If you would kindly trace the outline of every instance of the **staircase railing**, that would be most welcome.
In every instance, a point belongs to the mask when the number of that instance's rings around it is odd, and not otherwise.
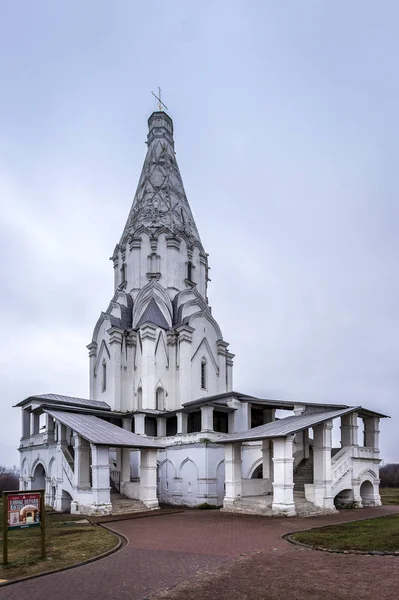
[[[120,476],[121,474],[119,470],[111,470],[110,468],[110,477],[111,487],[114,487],[117,492],[120,492]]]
[[[62,449],[63,455],[70,468],[73,474],[74,470],[74,459],[70,452],[66,446],[62,445],[61,447]]]
[[[64,454],[63,453],[62,460],[62,467],[67,479],[72,487],[73,487],[74,474]]]
[[[331,474],[332,476],[332,488],[351,470],[352,466],[352,459],[353,447],[344,447],[333,457],[332,462]]]

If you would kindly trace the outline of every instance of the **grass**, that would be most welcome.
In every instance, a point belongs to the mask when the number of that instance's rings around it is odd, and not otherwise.
[[[291,537],[297,541],[316,547],[339,550],[380,551],[399,551],[399,515],[391,515],[339,525],[329,526],[313,530],[295,533]]]
[[[89,523],[75,523],[85,518],[78,515],[59,514],[55,515],[46,515],[46,547],[47,557],[44,561],[40,557],[41,548],[40,541],[40,527],[18,530],[9,530],[8,535],[9,542],[8,553],[9,563],[5,568],[2,563],[2,542],[0,552],[0,580],[11,580],[69,566],[96,556],[115,547],[118,542],[118,538],[106,529]],[[2,501],[0,501],[0,524],[2,527]]]
[[[327,527],[296,533],[291,536],[294,540],[313,546],[330,549],[343,550],[376,551],[399,551],[399,515],[391,515],[340,525]],[[381,501],[383,505],[399,505],[399,488],[380,488]]]
[[[399,488],[380,488],[380,493],[383,506],[384,505],[399,505]]]

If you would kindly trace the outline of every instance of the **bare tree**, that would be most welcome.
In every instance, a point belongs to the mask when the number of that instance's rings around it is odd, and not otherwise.
[[[379,473],[380,475],[381,487],[392,487],[399,488],[399,464],[395,464],[391,463],[393,464],[388,464],[381,467]]]
[[[3,465],[0,465],[0,492],[4,491],[13,490],[17,490],[19,487],[19,478],[17,474]]]

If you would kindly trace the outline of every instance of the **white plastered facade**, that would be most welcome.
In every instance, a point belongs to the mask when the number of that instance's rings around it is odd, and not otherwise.
[[[39,485],[46,488],[46,502],[58,510],[70,509],[78,513],[108,514],[113,511],[111,493],[112,481],[126,498],[142,501],[146,508],[157,508],[159,501],[177,505],[197,506],[204,503],[221,506],[230,511],[293,516],[299,513],[301,504],[326,511],[335,510],[334,498],[341,505],[375,505],[380,502],[378,490],[378,416],[372,413],[352,411],[352,417],[343,415],[341,448],[333,452],[329,419],[312,430],[299,430],[289,435],[252,440],[250,432],[257,427],[274,422],[278,407],[296,414],[329,411],[330,405],[298,405],[265,400],[233,392],[233,359],[208,302],[208,256],[203,247],[186,195],[174,152],[173,122],[165,113],[156,112],[149,119],[148,148],[139,182],[123,233],[111,257],[114,269],[114,294],[106,310],[100,314],[89,346],[90,400],[66,400],[67,410],[93,414],[159,445],[159,449],[115,448],[111,444],[105,449],[90,443],[79,433],[49,420],[39,429],[38,420],[54,402],[59,406],[60,398],[42,397],[34,403],[30,398],[20,404],[23,418],[21,446],[21,489],[37,489]],[[366,424],[363,446],[357,443],[354,433],[359,413]],[[249,432],[248,439],[230,443],[225,435]]]

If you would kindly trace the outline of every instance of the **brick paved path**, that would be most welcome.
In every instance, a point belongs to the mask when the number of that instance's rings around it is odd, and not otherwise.
[[[282,534],[297,530],[399,512],[399,506],[353,511],[344,511],[337,515],[304,519],[279,519],[229,514],[216,511],[190,511],[169,515],[123,521],[109,524],[109,528],[126,536],[129,540],[128,545],[117,553],[85,566],[0,588],[0,600],[112,600],[141,600],[162,590],[183,584],[166,596],[177,599],[239,598],[276,600],[280,598],[300,599],[371,600],[397,600],[399,596],[399,557],[382,557],[335,555],[298,548],[282,540]],[[264,581],[255,585],[254,573]],[[184,582],[190,578],[190,588],[184,588]],[[250,557],[240,556],[250,552],[259,552]],[[219,582],[220,588],[215,596],[215,582]],[[240,585],[245,587],[245,594],[240,589]]]

